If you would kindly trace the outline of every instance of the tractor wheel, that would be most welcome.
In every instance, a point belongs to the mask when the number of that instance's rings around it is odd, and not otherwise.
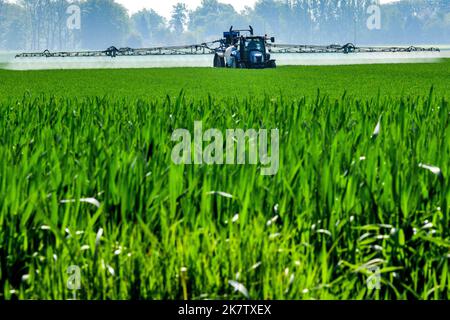
[[[223,68],[225,67],[225,63],[224,58],[220,57],[219,55],[215,54],[213,64],[215,69],[216,68]]]
[[[356,48],[356,46],[354,44],[350,43],[347,44],[342,47],[343,48],[343,52],[346,54],[355,52]]]
[[[267,66],[267,68],[274,68],[278,67],[276,65],[276,61],[272,60],[270,60]]]

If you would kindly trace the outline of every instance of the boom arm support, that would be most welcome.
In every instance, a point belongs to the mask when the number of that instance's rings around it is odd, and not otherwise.
[[[408,47],[358,47],[351,43],[342,46],[340,45],[319,46],[311,45],[300,45],[278,44],[271,44],[271,52],[278,54],[284,54],[291,53],[289,54],[310,53],[346,53],[344,54],[353,53],[397,53],[402,52],[406,53],[415,52],[438,52],[441,50],[438,48],[425,48],[412,46]]]
[[[161,47],[147,48],[140,48],[136,49],[132,48],[121,48],[111,47],[103,51],[85,51],[63,52],[51,52],[48,50],[41,52],[23,53],[16,55],[16,58],[33,58],[37,57],[54,58],[77,57],[113,57],[111,58],[122,56],[150,56],[173,55],[197,55],[214,54],[216,49],[220,48],[221,40],[211,42],[194,45]]]
[[[80,57],[105,57],[134,56],[153,56],[176,55],[207,55],[216,53],[217,51],[224,50],[224,45],[223,40],[219,40],[211,42],[194,45],[145,48],[121,48],[111,47],[103,51],[51,52],[47,50],[40,52],[23,53],[16,55],[16,58],[40,58],[38,57],[51,58]],[[408,47],[358,47],[350,43],[345,45],[332,45],[326,46],[306,45],[274,44],[269,45],[271,53],[280,54],[331,53],[383,53],[381,52],[390,53],[431,52],[439,52],[440,48],[425,48],[412,46]]]

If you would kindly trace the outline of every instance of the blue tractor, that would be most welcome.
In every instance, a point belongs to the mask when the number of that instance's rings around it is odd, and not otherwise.
[[[255,36],[251,25],[248,30],[233,30],[232,26],[229,31],[224,33],[221,46],[215,51],[214,60],[214,67],[219,68],[230,68],[255,69],[276,68],[276,60],[272,59],[271,58],[269,42],[274,43],[276,39],[265,36]],[[244,35],[245,31],[249,34]]]

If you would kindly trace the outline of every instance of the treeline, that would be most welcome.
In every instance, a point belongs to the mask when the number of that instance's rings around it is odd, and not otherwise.
[[[450,0],[407,0],[379,6],[379,12],[372,7],[379,2],[375,0],[259,0],[253,8],[248,7],[239,13],[230,5],[220,3],[216,0],[203,0],[201,6],[190,12],[182,2],[173,7],[172,15],[168,20],[152,10],[143,10],[130,16],[125,8],[111,0],[82,0],[78,1],[58,0],[22,0],[12,3],[0,0],[0,50],[62,50],[79,48],[90,49],[103,49],[112,45],[135,47],[197,43],[220,38],[222,32],[231,26],[242,27],[253,25],[257,33],[266,33],[275,36],[278,42],[322,44],[352,42],[360,44],[441,44],[450,42]],[[368,21],[372,22],[372,27],[368,27]]]

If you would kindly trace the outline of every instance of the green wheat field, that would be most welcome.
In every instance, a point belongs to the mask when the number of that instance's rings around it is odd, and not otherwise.
[[[284,67],[273,70],[218,70],[205,68],[118,70],[0,71],[0,299],[159,299],[448,299],[450,295],[449,261],[450,257],[450,64],[448,60],[440,63],[420,64],[314,67]],[[280,169],[276,176],[262,176],[257,165],[175,165],[171,159],[173,130],[180,128],[193,129],[194,121],[203,121],[204,127],[221,129],[280,129]],[[68,287],[71,265],[80,269],[80,289],[75,292]],[[375,275],[380,287],[370,286]]]

